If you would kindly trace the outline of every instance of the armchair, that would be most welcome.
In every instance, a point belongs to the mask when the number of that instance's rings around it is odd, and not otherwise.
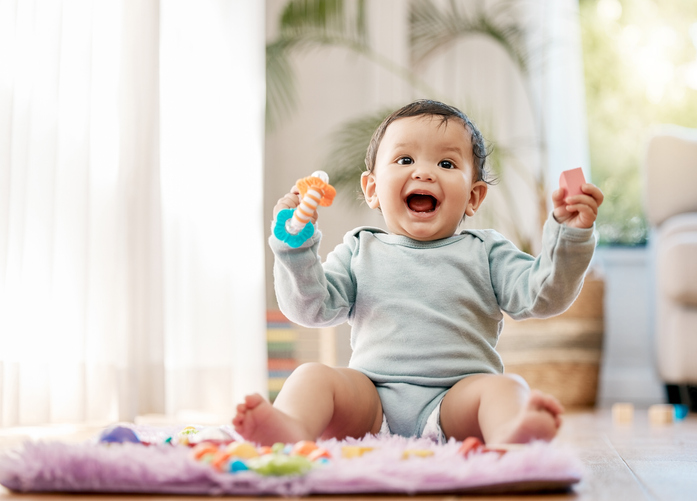
[[[645,163],[645,209],[652,232],[650,239],[655,300],[654,337],[658,373],[665,384],[669,403],[684,403],[697,410],[697,129],[689,129],[675,126],[662,126],[649,140]]]

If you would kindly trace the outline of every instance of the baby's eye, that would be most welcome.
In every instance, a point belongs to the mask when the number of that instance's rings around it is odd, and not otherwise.
[[[403,165],[408,165],[413,163],[413,159],[412,159],[409,157],[403,157],[397,160],[397,162],[398,164]]]
[[[451,169],[455,168],[455,165],[451,162],[447,160],[443,160],[437,164],[441,167],[445,169]]]

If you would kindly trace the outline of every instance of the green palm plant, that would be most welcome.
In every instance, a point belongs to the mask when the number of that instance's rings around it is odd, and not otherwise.
[[[452,44],[462,37],[477,35],[483,35],[497,42],[508,54],[512,60],[522,72],[526,73],[530,56],[525,39],[525,32],[513,16],[515,5],[509,1],[503,1],[485,8],[482,1],[474,4],[472,12],[462,10],[456,1],[451,0],[444,9],[437,8],[432,0],[412,1],[410,7],[410,51],[412,63],[420,63],[436,52]]]
[[[295,80],[290,58],[291,53],[306,51],[319,46],[345,46],[361,54],[369,47],[367,40],[364,0],[355,1],[355,11],[350,11],[343,0],[294,0],[287,3],[279,18],[279,33],[278,38],[266,45],[266,67],[267,93],[266,120],[267,126],[271,131],[276,125],[296,108],[296,95]]]
[[[268,43],[266,49],[267,96],[267,130],[273,130],[296,109],[296,86],[290,58],[292,54],[324,47],[343,47],[369,60],[403,79],[412,88],[427,97],[457,104],[462,99],[451,99],[441,95],[418,76],[418,68],[436,54],[446,49],[463,37],[483,36],[495,42],[506,52],[526,83],[534,51],[530,51],[524,28],[517,22],[515,2],[507,0],[492,4],[481,0],[470,2],[467,10],[461,8],[460,3],[453,0],[442,6],[437,5],[431,0],[410,0],[409,5],[409,66],[405,67],[377,52],[371,45],[367,35],[366,0],[289,0],[280,15],[278,37]],[[331,148],[323,167],[330,175],[333,183],[337,188],[358,187],[361,173],[364,169],[364,157],[372,132],[392,109],[381,109],[367,115],[351,119],[332,135]],[[518,160],[511,149],[497,145],[488,161],[496,177],[503,177],[505,169],[517,169],[530,184],[528,188],[544,197],[544,179],[531,177],[530,170]],[[532,247],[530,239],[519,232],[514,237],[524,250],[530,251]],[[500,212],[507,217],[520,217],[516,210],[506,210]],[[533,113],[535,108],[532,93],[528,87],[528,99]],[[503,199],[508,202],[514,198],[506,192]],[[512,230],[517,232],[520,225],[511,223]],[[501,187],[505,192],[511,189],[502,183]],[[489,130],[484,136],[492,137]]]

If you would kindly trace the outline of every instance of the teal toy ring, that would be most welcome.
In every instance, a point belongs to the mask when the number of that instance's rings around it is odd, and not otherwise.
[[[274,227],[274,236],[278,239],[286,243],[293,248],[298,248],[314,235],[314,227],[312,222],[308,222],[300,232],[296,234],[289,233],[286,228],[286,223],[292,216],[293,218],[294,209],[283,209],[276,215],[276,223]]]

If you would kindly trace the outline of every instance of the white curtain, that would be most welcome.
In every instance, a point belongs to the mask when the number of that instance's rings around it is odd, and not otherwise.
[[[265,389],[262,169],[264,80],[263,2],[120,0],[0,0],[0,425],[127,420],[149,413],[165,413],[177,417],[194,411],[211,419],[228,420],[242,394]]]

